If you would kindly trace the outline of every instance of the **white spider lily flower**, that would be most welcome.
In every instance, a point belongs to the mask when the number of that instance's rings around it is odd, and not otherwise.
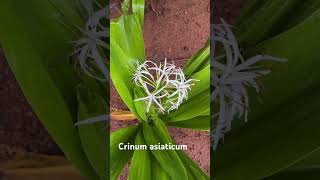
[[[260,89],[257,83],[257,78],[269,74],[271,71],[255,65],[256,63],[267,60],[283,62],[287,60],[266,55],[258,55],[245,60],[241,54],[237,41],[228,24],[221,18],[221,24],[214,25],[212,39],[213,37],[213,43],[218,43],[219,43],[219,47],[223,47],[225,55],[212,57],[213,62],[211,64],[211,85],[213,88],[211,95],[211,102],[220,104],[219,111],[213,115],[215,120],[214,124],[215,126],[212,133],[213,143],[213,148],[216,149],[220,139],[223,139],[225,133],[230,131],[232,121],[236,118],[240,118],[244,116],[244,120],[247,121],[248,117],[249,101],[249,97],[247,91],[248,86],[256,89],[258,93]],[[217,44],[212,45],[217,48]]]
[[[165,110],[161,103],[157,100],[160,99],[166,96],[168,94],[164,93],[165,94],[161,95],[160,94],[163,90],[165,87],[163,87],[157,91],[155,92],[150,92],[146,84],[144,84],[144,89],[148,96],[142,98],[136,99],[134,100],[137,101],[143,101],[147,100],[148,101],[147,104],[147,111],[148,113],[150,109],[153,102],[162,110],[160,111],[164,111]],[[160,96],[157,96],[158,95]]]
[[[192,90],[191,89],[191,86],[195,85],[190,83],[193,81],[199,81],[194,79],[190,79],[186,81],[169,80],[169,83],[175,86],[176,90],[170,96],[169,94],[169,98],[171,98],[177,95],[178,93],[178,98],[177,100],[178,104],[181,104],[183,101],[184,100],[188,98],[188,91]]]
[[[186,79],[184,74],[182,70],[178,68],[172,63],[168,63],[166,58],[164,63],[159,65],[151,61],[146,61],[141,64],[137,64],[136,71],[133,76],[133,80],[134,84],[142,88],[147,95],[146,97],[138,98],[133,101],[145,101],[147,105],[147,114],[153,104],[160,113],[170,112],[170,111],[178,108],[182,103],[182,102],[188,98],[188,94],[194,84],[191,82],[198,81],[194,79]]]
[[[109,45],[105,41],[109,34],[109,30],[106,24],[102,22],[107,20],[109,12],[108,6],[102,7],[99,11],[94,12],[93,6],[95,2],[91,0],[82,0],[81,2],[86,9],[89,16],[88,21],[87,21],[84,29],[80,29],[84,36],[77,41],[76,42],[76,48],[73,54],[77,54],[80,66],[84,73],[88,75],[93,78],[97,79],[101,81],[106,81],[110,79],[109,75],[109,71],[106,65],[107,56],[105,58],[104,50],[109,48]],[[98,68],[103,76],[104,77],[100,77],[99,73],[96,72],[95,68]]]
[[[78,59],[80,66],[84,73],[93,78],[97,79],[101,81],[106,81],[110,79],[108,70],[106,64],[106,56],[101,52],[110,47],[105,40],[109,35],[109,30],[107,26],[103,22],[107,20],[109,14],[109,10],[108,6],[102,8],[96,12],[94,12],[94,3],[97,3],[92,0],[81,0],[82,5],[86,9],[88,17],[89,16],[84,28],[79,28],[83,35],[79,40],[75,42],[75,51],[71,54],[77,54]],[[77,126],[88,124],[93,124],[99,122],[105,121],[109,121],[111,117],[107,114],[106,114],[86,119],[75,124]],[[96,76],[96,70],[94,70],[94,67],[98,67],[103,75],[103,77]]]

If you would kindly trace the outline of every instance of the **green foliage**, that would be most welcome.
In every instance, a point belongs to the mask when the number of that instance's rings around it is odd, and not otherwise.
[[[106,122],[92,123],[94,124],[83,125],[79,126],[79,133],[83,149],[86,155],[92,166],[100,177],[100,179],[107,179],[109,176],[108,171],[109,173],[109,161],[108,157],[109,151],[109,140],[108,133],[109,135],[108,128]],[[78,103],[79,101],[78,110],[78,119],[79,121],[91,118],[105,113],[108,108],[104,98],[103,98],[92,90],[91,91],[87,88],[82,85],[78,85]]]
[[[41,1],[35,0],[28,1],[8,0],[4,0],[0,2],[0,41],[1,45],[4,50],[6,58],[24,94],[37,116],[70,161],[80,170],[82,175],[87,179],[105,179],[108,174],[107,147],[108,139],[106,127],[100,123],[90,126],[76,128],[75,123],[83,120],[91,115],[101,113],[106,114],[109,106],[100,100],[107,97],[106,87],[99,82],[90,81],[90,83],[82,77],[75,67],[70,62],[70,56],[75,44],[71,43],[75,41],[80,37],[80,32],[76,27],[83,27],[85,22],[79,10],[79,3],[75,0],[52,1],[46,0]],[[81,86],[77,88],[81,81]],[[94,93],[91,89],[95,89]]]
[[[110,179],[113,180],[117,180],[118,177],[122,171],[122,170],[133,154],[133,150],[123,150],[121,151],[118,147],[120,143],[128,144],[134,144],[135,138],[140,127],[138,126],[129,126],[131,127],[124,128],[112,133],[110,139]]]
[[[152,159],[151,160],[152,157],[151,152],[148,150],[135,150],[131,162],[129,173],[129,179],[135,179],[148,180],[152,179],[151,163]],[[136,136],[135,144],[138,145],[143,145],[145,146],[147,144],[141,131]]]
[[[190,93],[190,96],[178,110],[162,115],[156,113],[155,108],[151,106],[151,110],[147,114],[147,106],[145,102],[133,100],[145,95],[144,90],[133,83],[133,76],[135,71],[137,62],[142,63],[145,61],[143,33],[144,15],[144,0],[132,0],[132,14],[129,13],[130,1],[126,0],[123,3],[121,16],[111,21],[111,40],[111,58],[110,62],[111,70],[111,78],[121,98],[130,110],[139,120],[139,124],[136,131],[128,131],[121,129],[111,134],[111,179],[117,179],[122,169],[126,163],[132,157],[129,174],[129,179],[133,180],[138,179],[157,179],[161,180],[170,179],[209,179],[208,175],[203,172],[194,162],[181,151],[175,150],[137,150],[133,152],[129,151],[119,151],[117,145],[124,140],[133,144],[143,144],[147,146],[161,144],[174,144],[168,132],[166,125],[201,130],[208,130],[210,127],[210,121],[208,113],[210,106],[210,96],[209,91],[210,79],[209,56],[210,50],[209,43],[201,50],[191,57],[184,69],[187,78],[196,78],[198,79]],[[196,109],[194,104],[200,102],[202,104],[197,104]]]
[[[299,1],[295,0],[285,1],[280,0],[264,1],[250,0],[239,20],[239,28],[238,35],[242,43],[249,46],[244,50],[245,54],[269,54],[279,57],[286,57],[289,62],[273,66],[273,63],[262,63],[267,67],[272,68],[272,73],[261,81],[264,88],[258,98],[251,98],[249,120],[246,124],[237,124],[230,134],[226,136],[223,144],[213,155],[214,168],[212,172],[216,179],[266,179],[270,180],[277,179],[285,180],[290,179],[319,179],[318,165],[320,162],[317,153],[319,149],[319,134],[318,127],[320,114],[317,109],[320,105],[319,96],[320,75],[318,70],[319,60],[320,16],[319,1]]]
[[[157,150],[151,150],[152,153],[161,166],[169,175],[172,179],[188,179],[187,177],[186,170],[181,161],[176,151],[170,151],[172,150],[167,151]],[[153,123],[152,124],[144,123],[143,126],[143,133],[146,141],[148,145],[155,145],[159,143],[162,144],[166,144],[173,143],[167,130],[161,119],[154,119]]]

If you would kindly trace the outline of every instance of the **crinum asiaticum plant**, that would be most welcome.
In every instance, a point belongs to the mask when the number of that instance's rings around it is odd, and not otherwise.
[[[81,3],[86,11],[87,19],[86,23],[84,28],[79,28],[82,33],[82,37],[76,41],[75,46],[75,51],[72,53],[77,56],[76,63],[84,74],[94,79],[98,80],[98,83],[102,83],[109,84],[110,77],[108,68],[109,66],[107,61],[109,54],[109,40],[108,40],[110,32],[109,31],[109,23],[108,19],[109,13],[109,8],[107,4],[102,4],[95,0],[81,0]],[[97,122],[105,121],[109,120],[109,114],[99,114],[93,117],[89,117],[76,123],[76,125],[87,124],[91,124]]]
[[[109,75],[108,63],[109,53],[109,22],[108,18],[109,12],[108,2],[101,2],[94,0],[82,0],[81,3],[86,11],[86,21],[83,28],[79,28],[82,34],[79,40],[76,41],[74,55],[76,55],[76,68],[79,68],[78,72],[81,80],[77,87],[78,109],[78,122],[75,123],[78,127],[80,134],[80,138],[84,147],[84,150],[91,165],[99,176],[99,179],[105,179],[109,178],[109,133],[108,129],[109,111],[108,99],[109,83],[110,78]]]
[[[129,14],[130,1],[124,0],[122,7],[122,15],[116,19],[111,20],[110,35],[111,56],[110,63],[111,79],[120,96],[129,109],[137,118],[139,123],[116,131],[111,134],[110,155],[111,169],[110,167],[111,179],[117,179],[120,174],[127,163],[131,159],[129,174],[129,179],[144,179],[148,180],[153,178],[164,179],[209,179],[209,176],[205,173],[181,150],[149,150],[143,151],[119,150],[118,145],[122,143],[153,145],[158,143],[163,144],[173,144],[175,143],[168,133],[167,126],[191,128],[202,130],[210,130],[210,89],[209,44],[190,59],[183,69],[176,67],[173,62],[165,59],[161,62],[158,62],[146,60],[145,53],[143,35],[144,11],[144,1],[132,1],[132,14]]]
[[[271,73],[271,70],[258,65],[259,62],[266,61],[274,61],[283,62],[287,60],[266,55],[258,55],[245,59],[241,53],[237,40],[230,27],[223,19],[220,19],[221,24],[214,24],[213,29],[212,42],[215,43],[214,47],[222,47],[222,54],[219,50],[212,58],[211,68],[211,84],[213,92],[211,94],[211,101],[215,104],[219,104],[218,110],[213,112],[214,128],[212,132],[213,148],[216,149],[221,138],[223,138],[225,133],[231,130],[232,121],[235,119],[244,117],[245,123],[248,120],[249,100],[248,88],[253,88],[259,93],[261,88],[257,81],[261,77]]]
[[[243,73],[233,77],[228,83],[244,80],[244,74],[249,79],[255,76],[256,67],[260,67],[259,70],[272,70],[266,75],[261,74],[255,81],[261,91],[256,93],[255,87],[249,87],[251,83],[245,85],[247,95],[242,93],[235,95],[241,97],[240,105],[245,104],[245,97],[249,97],[249,106],[241,111],[243,115],[232,119],[232,130],[225,134],[224,141],[213,152],[212,161],[215,168],[211,169],[211,173],[219,180],[239,179],[263,179],[268,180],[281,179],[320,179],[319,170],[314,168],[314,164],[319,164],[319,117],[320,95],[319,91],[320,77],[319,65],[320,29],[320,1],[314,0],[303,1],[291,0],[274,0],[266,1],[248,0],[236,24],[232,27],[220,24],[217,28],[221,28],[227,31],[232,30],[236,38],[245,61],[258,54],[265,56],[265,54],[288,59],[284,64],[273,60],[270,56],[264,61],[260,61],[250,66],[244,65]],[[216,62],[216,69],[220,70],[226,67],[231,67],[229,71],[221,71],[220,74],[230,74],[231,69],[235,74],[237,66],[228,65],[226,57],[218,57],[225,54],[228,49],[230,54],[238,54],[231,45],[235,45],[234,41],[224,35],[220,42],[216,42],[214,65]],[[226,90],[237,90],[238,88],[224,88],[223,96],[217,96],[213,109],[219,113],[219,98],[226,98],[224,106],[233,104],[227,96]],[[230,118],[217,116],[215,120],[215,126],[219,118],[224,119],[221,127],[227,129]],[[228,109],[220,114],[239,115],[239,109],[233,113]],[[237,119],[245,119],[245,110],[248,110],[248,123]],[[219,33],[216,28],[214,33]],[[238,61],[240,67],[242,62]]]
[[[86,179],[109,179],[108,146],[109,139],[106,124],[102,122],[85,126],[74,126],[78,122],[102,114],[108,113],[108,83],[99,81],[86,75],[79,66],[75,67],[70,60],[75,60],[84,69],[95,75],[106,75],[105,66],[98,66],[105,62],[107,55],[106,45],[108,32],[106,27],[110,26],[105,13],[109,1],[69,0],[57,1],[41,0],[20,1],[3,0],[0,3],[0,42],[12,70],[28,102],[39,119],[59,146],[65,155]],[[69,42],[77,42],[77,50],[72,57],[70,57],[74,49],[74,43]],[[96,42],[101,47],[94,47]]]

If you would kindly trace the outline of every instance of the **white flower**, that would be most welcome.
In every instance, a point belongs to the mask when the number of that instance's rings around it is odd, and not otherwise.
[[[78,59],[80,66],[84,73],[93,78],[103,81],[109,80],[109,72],[106,65],[106,58],[102,52],[101,54],[101,48],[103,50],[110,48],[105,39],[109,36],[109,30],[106,23],[101,23],[107,20],[109,12],[108,6],[102,8],[94,13],[94,3],[97,3],[90,0],[81,0],[83,7],[87,10],[87,14],[89,17],[84,28],[80,28],[80,30],[84,35],[76,42],[74,54],[77,54]],[[108,114],[103,114],[105,115],[100,115],[83,120],[75,124],[76,126],[88,124],[93,124],[99,122],[105,121],[109,121],[110,118]],[[94,67],[98,67],[102,73],[103,77],[98,76]]]
[[[103,81],[109,80],[109,71],[106,64],[107,64],[105,55],[102,52],[109,48],[109,44],[106,43],[106,39],[109,35],[109,29],[106,24],[107,21],[109,8],[106,6],[95,12],[94,11],[94,2],[91,0],[83,0],[81,1],[87,12],[89,16],[88,20],[84,29],[80,29],[83,34],[83,37],[79,39],[76,43],[76,49],[73,54],[77,54],[80,66],[83,71],[88,75],[93,78]],[[101,73],[96,72],[95,68],[99,69]],[[103,74],[102,78],[99,74]]]
[[[245,60],[241,54],[237,41],[228,24],[225,23],[223,19],[221,19],[222,24],[214,25],[214,33],[212,36],[213,47],[223,47],[224,51],[223,55],[212,57],[211,68],[211,85],[213,88],[211,95],[211,101],[218,103],[220,107],[219,111],[213,115],[214,120],[218,121],[213,123],[215,127],[212,134],[214,143],[212,148],[216,149],[219,141],[223,137],[226,132],[230,131],[232,121],[237,118],[244,116],[245,121],[247,121],[248,114],[249,100],[248,94],[246,88],[251,87],[255,88],[258,93],[260,89],[256,81],[258,77],[269,74],[271,71],[267,69],[263,69],[262,67],[255,66],[256,63],[261,61],[268,60],[284,62],[287,59],[281,59],[266,55],[258,55]],[[220,44],[215,44],[217,42]]]
[[[146,84],[142,85],[144,86],[144,90],[145,90],[148,96],[146,97],[141,98],[134,100],[136,101],[140,101],[144,100],[143,101],[147,100],[148,101],[147,104],[147,111],[148,113],[153,102],[163,111],[165,110],[164,108],[157,99],[160,99],[166,96],[167,95],[166,93],[162,95],[160,95],[161,91],[164,91],[162,90],[166,87],[163,87],[157,91],[155,92],[150,92]]]
[[[167,63],[167,59],[165,59],[164,63],[159,65],[151,61],[146,61],[142,64],[137,64],[137,68],[135,73],[133,77],[133,82],[138,86],[142,88],[147,96],[140,98],[134,100],[137,101],[145,101],[147,105],[147,112],[149,112],[152,105],[161,113],[165,113],[178,108],[184,100],[188,99],[188,94],[194,84],[191,83],[198,80],[192,79],[186,79],[184,74],[182,70],[178,68],[172,63]]]

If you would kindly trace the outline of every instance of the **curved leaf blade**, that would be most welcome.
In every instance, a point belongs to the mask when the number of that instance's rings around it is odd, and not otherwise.
[[[138,126],[131,126],[129,127],[123,128],[119,130],[112,133],[110,139],[110,179],[113,180],[117,180],[118,177],[126,164],[132,156],[134,151],[130,150],[120,150],[119,148],[119,144],[121,143],[128,144],[126,143],[134,144],[134,141],[138,131],[141,128]]]
[[[155,157],[163,169],[169,174],[172,179],[187,179],[187,174],[185,169],[183,165],[176,152],[177,151],[169,150],[151,150],[152,153]],[[143,131],[144,137],[148,145],[157,145],[158,143],[163,144],[169,144],[169,143],[173,144],[173,143],[166,128],[163,123],[162,120],[158,119],[154,119],[153,123],[151,124],[147,123],[143,123],[142,128],[143,126]]]
[[[102,179],[107,179],[109,176],[109,139],[107,130],[109,130],[106,125],[107,125],[105,121],[96,123],[81,125],[78,128],[83,149],[87,156],[92,166],[100,177]],[[108,107],[103,98],[97,94],[90,92],[90,90],[81,85],[78,88],[78,103],[79,101],[78,110],[78,121],[81,122],[81,121],[98,115],[105,114],[108,108]]]
[[[148,180],[152,179],[152,177],[151,172],[152,174],[151,165],[151,161],[152,153],[148,150],[148,146],[146,144],[142,131],[139,131],[136,138],[135,143],[137,145],[141,145],[146,146],[147,149],[145,150],[135,150],[131,162],[129,173],[129,179],[132,180],[140,179],[143,180]]]

